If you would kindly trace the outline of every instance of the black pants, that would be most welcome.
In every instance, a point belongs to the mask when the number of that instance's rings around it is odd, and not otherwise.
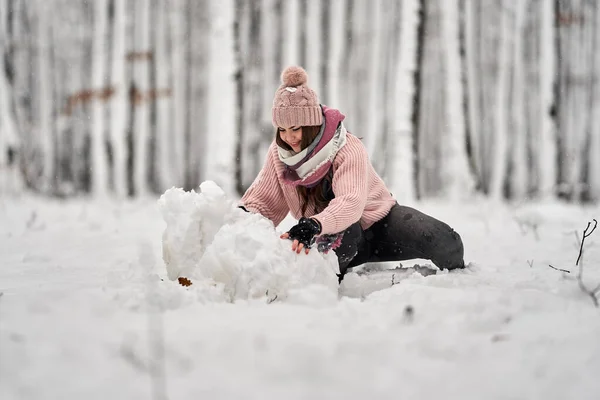
[[[460,235],[445,223],[412,208],[395,204],[386,217],[377,222],[364,231],[358,222],[350,226],[344,233],[340,246],[334,250],[338,258],[341,279],[348,269],[370,262],[400,261],[419,258],[430,260],[440,269],[451,269],[464,267],[464,249]]]

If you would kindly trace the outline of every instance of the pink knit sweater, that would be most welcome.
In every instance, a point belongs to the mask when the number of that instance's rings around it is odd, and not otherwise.
[[[366,149],[359,139],[348,133],[346,145],[339,150],[333,162],[333,170],[332,187],[335,197],[322,212],[316,214],[310,203],[304,216],[316,218],[322,225],[322,234],[340,233],[358,220],[364,230],[379,220],[386,216],[396,201],[392,196],[370,163]],[[269,149],[263,168],[239,202],[249,211],[259,213],[272,221],[276,227],[289,213],[297,220],[301,217],[301,200],[294,187],[285,183],[281,177],[286,166],[279,160],[276,142],[274,140]]]

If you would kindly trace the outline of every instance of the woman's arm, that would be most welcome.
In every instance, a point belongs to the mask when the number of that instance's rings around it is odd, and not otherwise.
[[[248,211],[260,214],[272,221],[274,226],[278,226],[290,210],[286,202],[276,174],[274,151],[273,144],[269,148],[263,167],[251,185],[247,190],[240,201],[239,205],[245,207]]]
[[[367,202],[368,194],[369,159],[366,149],[358,139],[348,137],[348,142],[340,151],[336,157],[335,163],[337,167],[332,178],[332,186],[335,197],[322,212],[313,216],[321,223],[322,229],[321,234],[329,234],[341,232],[360,219]]]

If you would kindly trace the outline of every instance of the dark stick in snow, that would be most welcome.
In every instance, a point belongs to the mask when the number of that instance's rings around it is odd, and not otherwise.
[[[564,272],[566,273],[570,273],[570,271],[558,268],[555,267],[549,264],[549,268],[550,267],[558,271]]]
[[[594,224],[590,231],[590,227],[591,223],[589,221],[583,233],[583,237],[580,242],[577,234],[577,239],[580,244],[580,248],[578,257],[576,262],[576,266],[579,265],[579,270],[577,278],[579,286],[582,291],[590,296],[595,306],[597,307],[599,306],[598,295],[600,292],[600,284],[591,290],[587,288],[582,279],[583,275],[583,261],[581,260],[583,253],[585,239],[593,233],[597,226],[597,220],[593,218]]]

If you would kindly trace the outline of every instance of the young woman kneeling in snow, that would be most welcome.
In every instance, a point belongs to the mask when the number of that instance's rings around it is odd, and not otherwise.
[[[280,237],[292,241],[292,250],[300,253],[303,249],[307,254],[314,245],[321,252],[334,251],[338,258],[341,280],[348,269],[369,262],[398,261],[418,258],[431,260],[440,269],[464,268],[462,241],[459,234],[446,224],[415,209],[399,205],[389,191],[370,163],[367,152],[360,139],[347,132],[343,122],[345,116],[338,110],[319,104],[317,96],[307,85],[307,73],[300,67],[288,67],[281,75],[282,84],[276,91],[272,111],[272,120],[276,130],[275,139],[270,147],[262,170],[241,199],[239,206],[247,211],[259,213],[272,221],[276,227],[289,213],[300,222]]]

